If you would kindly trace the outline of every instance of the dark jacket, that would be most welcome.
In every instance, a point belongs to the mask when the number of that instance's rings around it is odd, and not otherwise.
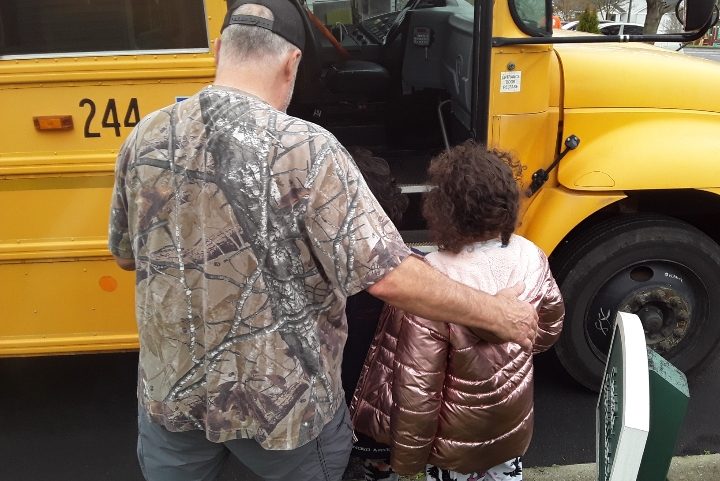
[[[368,352],[372,343],[384,305],[383,301],[371,295],[366,291],[362,291],[347,298],[346,313],[348,328],[348,335],[343,354],[341,377],[347,403],[350,404]],[[390,450],[388,445],[376,442],[373,438],[356,432],[356,439],[353,446],[353,455],[368,459],[378,459],[389,460]]]

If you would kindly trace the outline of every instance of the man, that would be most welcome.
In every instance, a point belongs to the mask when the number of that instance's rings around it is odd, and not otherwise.
[[[260,478],[278,480],[340,480],[351,449],[351,429],[340,382],[340,365],[346,334],[344,311],[346,296],[363,290],[409,311],[431,319],[450,318],[485,329],[489,338],[530,344],[537,330],[535,311],[515,298],[523,286],[491,296],[457,285],[413,257],[367,187],[349,155],[331,134],[318,126],[286,115],[305,39],[300,14],[288,0],[240,0],[230,6],[221,38],[216,44],[217,72],[215,83],[189,99],[150,114],[132,132],[119,152],[110,225],[109,247],[122,269],[136,269],[136,313],[140,337],[138,458],[147,480],[213,480],[230,451]]]

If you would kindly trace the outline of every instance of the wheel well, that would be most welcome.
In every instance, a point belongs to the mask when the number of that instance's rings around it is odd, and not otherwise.
[[[616,216],[636,213],[641,214],[651,213],[665,215],[687,222],[703,232],[716,242],[720,244],[720,225],[717,221],[717,217],[720,213],[720,196],[713,193],[692,189],[628,191],[626,198],[605,207],[584,220],[568,233],[558,245],[550,256],[551,265],[558,253],[589,226],[603,220]]]

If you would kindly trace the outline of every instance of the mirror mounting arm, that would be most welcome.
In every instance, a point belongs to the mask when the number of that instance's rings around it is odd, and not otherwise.
[[[524,38],[492,37],[492,47],[498,47],[510,45],[554,44],[597,43],[647,42],[673,42],[688,43],[696,40],[702,37],[707,31],[717,20],[716,15],[711,15],[703,27],[696,30],[683,33],[673,34],[633,35],[603,35],[581,36],[555,37],[530,37]]]
[[[680,42],[682,43],[691,42],[700,38],[704,35],[706,30],[701,29],[697,31],[680,34],[629,35],[576,36],[568,37],[533,37],[523,38],[493,37],[492,42],[492,47],[500,47],[510,45],[553,44],[605,43],[640,42]]]
[[[569,152],[576,149],[580,143],[580,138],[573,134],[572,134],[564,141],[565,149],[557,155],[557,156],[547,169],[540,169],[533,173],[531,185],[526,192],[527,197],[530,197],[536,193],[549,178],[549,174]]]

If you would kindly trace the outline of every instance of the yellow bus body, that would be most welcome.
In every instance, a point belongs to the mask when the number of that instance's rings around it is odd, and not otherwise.
[[[3,319],[0,325],[0,356],[32,355],[133,349],[137,347],[137,331],[134,313],[134,275],[117,268],[107,249],[107,225],[115,159],[119,146],[132,128],[127,126],[150,112],[193,94],[213,80],[214,66],[210,37],[204,50],[182,53],[49,55],[32,58],[0,58],[0,297]],[[217,0],[205,4],[208,31],[216,35],[225,12],[225,2]],[[35,126],[34,117],[72,117],[72,129],[40,130]]]
[[[137,344],[134,304],[134,275],[118,269],[107,250],[107,224],[115,158],[120,145],[136,121],[144,115],[193,94],[212,81],[214,70],[211,41],[218,36],[226,4],[221,0],[205,0],[207,47],[189,52],[62,55],[0,57],[0,305],[3,311],[0,326],[0,356],[35,355],[135,349]],[[716,65],[647,47],[570,45],[526,45],[492,49],[488,144],[513,152],[524,164],[523,188],[529,187],[532,173],[551,164],[561,138],[574,133],[586,142],[555,169],[539,193],[525,198],[519,231],[551,254],[574,228],[596,213],[627,198],[630,191],[688,189],[700,191],[716,200],[720,190],[720,163],[707,161],[707,152],[720,152],[720,98],[697,87],[720,85],[720,70]],[[492,33],[498,37],[526,37],[515,24],[506,2],[496,2]],[[522,72],[522,90],[511,94],[501,93],[501,73],[508,71]],[[617,68],[617,81],[609,82],[604,67]],[[628,69],[643,75],[627,75]],[[638,136],[649,140],[638,144]]]

